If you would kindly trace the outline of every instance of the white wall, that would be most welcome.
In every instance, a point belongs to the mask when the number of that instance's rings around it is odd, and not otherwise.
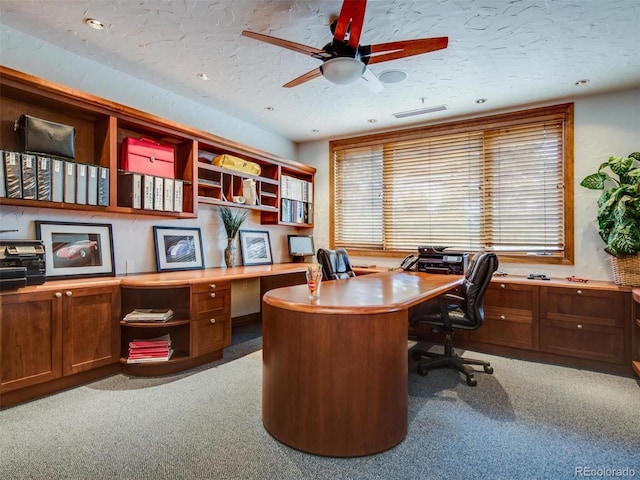
[[[555,103],[575,102],[574,159],[574,206],[575,266],[542,265],[505,263],[501,264],[500,269],[513,274],[526,274],[536,271],[541,271],[553,277],[560,277],[573,274],[596,280],[613,280],[608,257],[604,250],[604,243],[599,237],[595,220],[597,209],[596,202],[601,192],[583,188],[578,184],[585,176],[596,171],[600,164],[610,156],[625,156],[635,151],[640,151],[640,89],[582,98],[559,100]],[[298,145],[298,161],[317,167],[315,197],[314,239],[317,247],[329,247],[329,145],[325,140]],[[399,259],[358,257],[355,263],[366,263],[381,266],[398,266]]]

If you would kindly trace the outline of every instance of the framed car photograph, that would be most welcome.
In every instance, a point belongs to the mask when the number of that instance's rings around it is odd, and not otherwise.
[[[36,232],[37,238],[43,241],[45,248],[45,260],[46,270],[45,275],[48,279],[63,278],[74,278],[115,275],[112,224],[36,221]]]
[[[239,236],[240,240],[242,261],[244,266],[273,264],[269,233],[266,231],[239,230]]]
[[[155,240],[157,272],[202,269],[204,268],[204,262],[202,240],[200,228],[180,227],[173,227],[153,226]]]

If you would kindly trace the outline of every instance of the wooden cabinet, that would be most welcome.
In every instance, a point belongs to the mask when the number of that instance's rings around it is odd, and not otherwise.
[[[57,201],[29,200],[18,198],[0,198],[0,204],[73,210],[96,210],[111,213],[140,214],[179,218],[196,218],[198,205],[233,205],[260,211],[262,224],[290,224],[303,227],[312,226],[311,195],[308,200],[308,219],[304,222],[282,222],[281,201],[282,178],[287,175],[312,184],[315,171],[313,167],[280,158],[274,155],[122,105],[0,66],[0,150],[19,151],[17,138],[13,130],[14,123],[23,113],[74,127],[76,131],[75,150],[75,163],[108,168],[109,198],[108,205],[103,206]],[[132,208],[127,200],[129,193],[123,195],[127,181],[119,185],[122,163],[121,153],[123,140],[128,137],[149,139],[174,148],[174,177],[182,187],[182,211],[168,209]],[[219,154],[229,154],[260,164],[262,171],[260,175],[254,176],[216,167],[210,164],[210,159]],[[242,196],[242,182],[245,178],[256,181],[257,205],[241,205],[233,202],[233,196]],[[142,184],[138,195],[144,196]]]
[[[590,282],[586,284],[578,284],[556,278],[550,281],[534,280],[514,276],[503,278],[494,278],[484,298],[485,321],[478,330],[457,332],[454,341],[454,346],[490,353],[535,361],[544,361],[623,374],[628,372],[633,342],[640,343],[640,334],[636,331],[636,340],[631,339],[632,307],[630,288],[618,286],[608,282]],[[437,343],[436,336],[421,336]],[[640,351],[636,349],[636,358],[640,357]],[[640,331],[640,320],[635,321]]]
[[[119,362],[119,342],[120,334],[117,321],[120,312],[119,291],[118,287],[103,287],[66,289],[61,292],[63,305],[62,335],[63,347],[62,353],[63,363],[63,375],[69,375]]]
[[[21,293],[0,295],[2,318],[0,327],[2,378],[0,385],[0,393],[5,393],[53,381],[110,365],[117,364],[119,356],[119,331],[117,321],[119,314],[119,289],[115,280],[106,285],[83,287],[63,284],[57,289],[54,282],[43,287],[28,289]]]
[[[193,285],[193,291],[192,310],[194,314],[194,335],[197,355],[218,351],[231,344],[231,282],[222,281],[220,282],[201,282]]]
[[[123,315],[136,308],[170,308],[174,313],[173,318],[166,322],[143,323],[120,322],[122,333],[120,361],[124,372],[134,375],[151,376],[175,372],[222,357],[223,348],[231,344],[231,281],[186,282],[180,285],[136,286],[122,286],[121,290]],[[174,353],[168,361],[130,364],[127,361],[129,344],[132,340],[156,338],[168,334]]]
[[[632,292],[633,302],[632,329],[632,367],[636,375],[640,377],[640,288],[634,288]]]
[[[13,390],[56,379],[62,375],[62,307],[61,292],[59,297],[54,296],[54,292],[47,291],[35,293],[19,293],[0,296],[2,316],[0,330],[2,351],[1,356],[2,376],[0,386],[0,394]]]
[[[538,286],[498,282],[494,281],[489,287],[485,296],[484,302],[485,320],[481,328],[469,332],[469,338],[473,341],[509,346],[531,350],[539,350],[539,331],[538,327],[539,307],[538,296],[539,290]]]
[[[545,287],[540,289],[541,318],[540,323],[540,349],[545,352],[618,364],[624,364],[629,355],[628,328],[630,314],[629,307],[629,293],[576,287],[568,288]]]

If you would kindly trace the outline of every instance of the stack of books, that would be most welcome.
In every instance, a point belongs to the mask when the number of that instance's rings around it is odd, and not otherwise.
[[[173,351],[169,334],[160,337],[148,339],[139,339],[129,342],[129,352],[127,360],[127,364],[139,363],[160,362],[167,361],[171,358]]]
[[[165,322],[173,317],[173,311],[170,309],[149,309],[142,308],[138,309],[135,309],[127,314],[123,319],[124,322]]]

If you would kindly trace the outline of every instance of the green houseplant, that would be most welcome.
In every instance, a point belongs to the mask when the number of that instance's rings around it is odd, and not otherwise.
[[[605,251],[612,256],[612,265],[614,269],[614,277],[620,261],[637,262],[629,267],[637,273],[635,273],[640,279],[640,152],[635,152],[626,157],[611,157],[600,165],[597,172],[589,175],[583,179],[580,185],[586,188],[602,190],[602,194],[598,200],[598,211],[597,215],[599,234],[606,244]],[[639,283],[640,280],[633,280],[631,284]]]
[[[236,264],[237,252],[235,244],[235,239],[241,227],[247,216],[247,211],[238,212],[234,213],[232,209],[228,207],[220,207],[219,210],[220,217],[223,223],[227,236],[227,246],[224,251],[225,263],[227,267],[232,267]]]

